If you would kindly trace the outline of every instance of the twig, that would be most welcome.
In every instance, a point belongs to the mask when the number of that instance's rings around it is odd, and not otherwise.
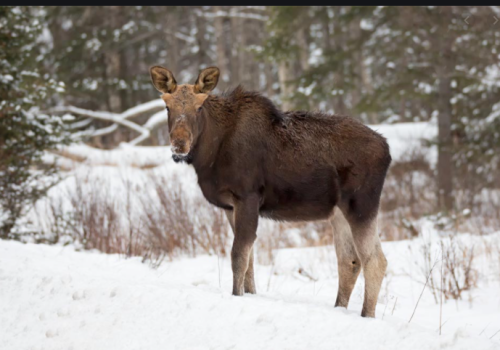
[[[489,339],[491,339],[497,334],[500,332],[500,328],[497,332],[492,335]]]
[[[450,320],[448,319],[443,323],[441,323],[443,324],[439,326],[442,327]],[[441,330],[440,329],[439,327],[437,331]]]
[[[437,262],[436,261],[431,269],[426,281],[423,288],[421,293],[417,301],[416,305],[410,318],[408,322],[409,323],[410,323],[415,313],[418,306],[420,300],[426,287],[433,270]]]
[[[478,334],[480,335],[487,329],[491,322],[487,324],[487,326]]]
[[[219,253],[217,250],[218,266],[218,270],[219,284],[219,288],[222,289],[221,284],[221,276],[220,261]]]
[[[315,282],[319,280],[318,279],[314,277],[310,274],[304,269],[301,266],[298,270],[298,273],[306,277]]]
[[[387,296],[386,299],[386,303],[382,317],[382,321],[384,318],[387,307],[388,303]]]
[[[443,280],[444,280],[443,276],[443,272],[444,254],[443,245],[441,245],[442,251],[441,271],[441,284],[440,303],[440,310],[439,331],[439,335],[441,335],[442,325],[442,315],[443,297]]]
[[[267,292],[269,292],[271,283],[271,279],[274,272],[275,266],[275,259],[276,258],[272,257],[272,263],[270,272],[267,285]]]
[[[398,299],[398,297],[396,297],[396,298],[393,309],[391,314],[392,316],[395,310]]]

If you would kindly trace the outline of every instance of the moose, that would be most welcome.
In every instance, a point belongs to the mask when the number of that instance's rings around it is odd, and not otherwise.
[[[271,100],[257,92],[245,91],[241,86],[217,96],[210,93],[218,83],[220,72],[215,66],[201,70],[194,85],[177,83],[172,72],[162,66],[154,66],[149,69],[153,85],[161,93],[168,112],[168,123],[173,161],[189,163],[194,167],[202,193],[208,202],[224,210],[234,233],[231,260],[233,275],[233,295],[240,296],[246,293],[255,294],[253,245],[255,241],[259,216],[281,221],[330,220],[333,227],[339,274],[339,287],[335,306],[347,308],[352,291],[362,268],[365,279],[365,291],[361,317],[374,317],[378,296],[387,265],[378,234],[376,221],[382,189],[391,158],[386,139],[354,118],[317,112],[279,110]]]

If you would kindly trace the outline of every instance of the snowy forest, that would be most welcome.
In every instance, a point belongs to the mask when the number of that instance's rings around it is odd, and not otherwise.
[[[0,338],[5,349],[134,349],[138,348],[207,349],[288,349],[374,348],[374,344],[384,349],[498,349],[500,345],[500,6],[429,6],[425,7],[345,6],[272,7],[268,6],[0,6]],[[201,70],[215,65],[222,72],[214,95],[239,87],[268,96],[280,110],[319,111],[358,119],[386,138],[393,158],[383,188],[377,229],[389,264],[378,300],[376,321],[360,319],[364,279],[358,279],[347,311],[334,308],[339,276],[330,221],[301,222],[260,221],[254,250],[257,296],[231,297],[231,246],[234,235],[223,211],[209,204],[198,187],[197,176],[190,165],[173,163],[169,137],[168,112],[149,75],[150,66],[168,67],[179,84],[194,84]]]

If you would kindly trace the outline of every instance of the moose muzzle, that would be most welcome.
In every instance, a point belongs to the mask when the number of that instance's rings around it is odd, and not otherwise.
[[[174,161],[178,162],[183,161],[189,162],[189,155],[192,143],[192,134],[185,125],[179,125],[175,127],[170,136],[171,142],[171,147]]]

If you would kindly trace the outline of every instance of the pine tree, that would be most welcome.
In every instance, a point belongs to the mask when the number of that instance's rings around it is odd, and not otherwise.
[[[487,160],[483,157],[471,157],[476,146],[474,140],[479,134],[479,129],[470,127],[489,115],[500,94],[498,83],[487,84],[490,69],[498,69],[498,52],[500,48],[500,39],[493,25],[493,10],[489,7],[402,7],[377,9],[372,18],[373,29],[370,40],[366,42],[365,48],[373,60],[374,79],[377,84],[372,94],[368,98],[372,107],[388,114],[396,114],[400,120],[419,118],[428,119],[433,115],[437,116],[439,134],[437,139],[438,157],[436,170],[437,190],[437,209],[447,211],[456,209],[454,189],[470,190],[473,195],[485,182],[475,174],[471,177],[467,175]],[[487,134],[486,128],[482,128],[480,133]]]
[[[39,113],[37,109],[50,99],[55,90],[62,91],[62,86],[42,73],[37,67],[44,58],[39,49],[40,45],[39,40],[42,27],[38,17],[42,14],[42,9],[34,7],[12,7],[0,6],[0,238],[15,238],[14,230],[17,221],[27,208],[45,193],[54,180],[50,175],[54,174],[54,166],[40,166],[44,150],[67,141],[61,118]]]

